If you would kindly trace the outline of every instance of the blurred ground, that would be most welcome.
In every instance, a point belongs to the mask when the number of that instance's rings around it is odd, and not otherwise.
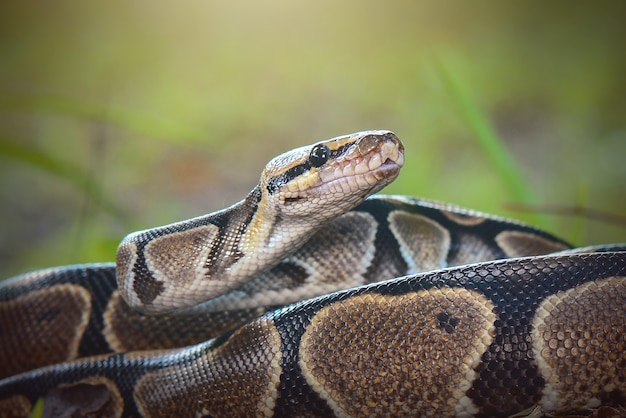
[[[520,200],[476,140],[444,78],[442,68],[451,73],[492,125],[513,160],[534,204],[594,208],[616,215],[626,216],[626,91],[625,2],[612,2],[372,1],[261,2],[145,1],[61,2],[4,2],[0,7],[0,278],[35,268],[81,262],[113,260],[117,243],[126,233],[217,210],[242,198],[253,185],[266,161],[287,149],[332,136],[365,129],[392,129],[404,141],[408,160],[400,178],[385,192],[422,196],[529,221],[579,244],[626,241],[626,224],[618,219],[600,221],[582,217],[537,215],[507,210],[504,203]]]

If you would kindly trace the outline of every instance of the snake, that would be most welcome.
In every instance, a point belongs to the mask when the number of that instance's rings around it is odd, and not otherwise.
[[[27,417],[37,409],[43,417],[229,417],[240,416],[291,417],[431,416],[446,417],[618,415],[626,410],[626,244],[578,248],[549,233],[520,222],[433,201],[406,196],[376,194],[397,177],[404,162],[404,145],[391,131],[364,131],[318,142],[282,154],[268,162],[256,187],[240,203],[210,214],[130,234],[120,243],[115,262],[56,267],[23,274],[0,283],[0,417]]]

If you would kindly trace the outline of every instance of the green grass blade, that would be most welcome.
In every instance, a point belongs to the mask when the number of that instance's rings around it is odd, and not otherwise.
[[[438,68],[446,87],[463,118],[474,134],[475,138],[490,162],[496,170],[499,175],[510,189],[513,198],[525,202],[534,201],[535,197],[532,192],[527,186],[515,161],[510,155],[503,142],[498,136],[484,114],[472,100],[469,93],[454,75],[452,71],[441,60],[437,59]]]

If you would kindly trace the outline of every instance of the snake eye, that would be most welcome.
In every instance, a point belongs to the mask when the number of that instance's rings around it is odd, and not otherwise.
[[[327,146],[321,144],[317,144],[319,145],[314,146],[309,156],[309,162],[312,167],[320,167],[327,162],[330,154],[330,151]]]

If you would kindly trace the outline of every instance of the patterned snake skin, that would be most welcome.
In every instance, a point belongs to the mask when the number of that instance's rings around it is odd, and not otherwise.
[[[28,417],[39,399],[44,401],[41,416],[161,417],[302,416],[449,416],[466,417],[568,415],[620,416],[626,402],[626,245],[574,250],[564,241],[527,225],[434,202],[402,196],[371,196],[397,175],[388,159],[402,165],[402,145],[389,131],[371,131],[325,141],[273,159],[254,191],[241,203],[216,214],[131,235],[121,244],[117,265],[99,264],[61,267],[29,273],[3,282],[0,288],[0,417]],[[290,213],[267,210],[267,199],[281,195],[282,205],[306,205],[310,190],[351,175],[365,165],[374,172],[383,165],[387,171],[373,182],[346,181],[358,188],[351,200],[329,219],[311,218],[288,231],[278,232]],[[276,236],[287,236],[281,246],[291,248],[283,256],[251,254],[263,242],[276,242]],[[321,172],[330,163],[345,170],[331,179]],[[191,297],[177,293],[184,285],[207,291]],[[239,273],[261,263],[265,265],[246,279]],[[205,257],[202,270],[185,262]],[[186,271],[164,274],[174,262]],[[260,217],[276,227],[261,227]]]

